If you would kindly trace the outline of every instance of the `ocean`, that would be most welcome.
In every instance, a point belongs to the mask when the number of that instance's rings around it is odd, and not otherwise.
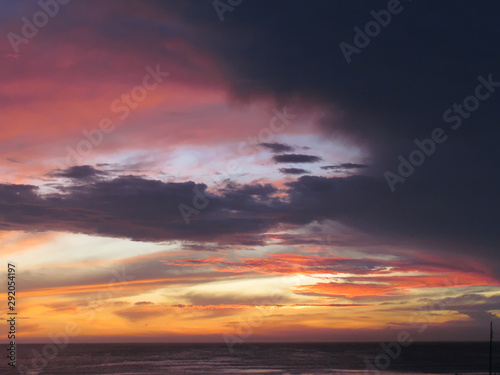
[[[379,343],[318,343],[254,344],[237,344],[231,354],[226,344],[71,344],[60,350],[54,351],[55,346],[22,344],[17,346],[17,369],[8,367],[6,358],[0,368],[1,374],[52,375],[103,374],[126,375],[148,374],[153,375],[188,375],[201,374],[205,375],[258,374],[299,374],[303,375],[332,374],[347,374],[351,375],[364,374],[413,374],[417,373],[438,374],[456,374],[460,373],[487,374],[489,369],[489,343],[414,343],[398,352],[395,347],[390,355],[386,354]],[[493,370],[500,373],[500,353],[495,346]]]

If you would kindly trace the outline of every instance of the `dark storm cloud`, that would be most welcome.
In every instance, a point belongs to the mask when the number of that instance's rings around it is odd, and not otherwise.
[[[262,143],[259,145],[268,149],[274,153],[278,153],[289,152],[293,151],[295,149],[293,147],[285,144],[279,143]]]
[[[299,154],[284,154],[282,155],[274,155],[273,160],[277,163],[313,163],[323,160],[319,157],[311,155]]]
[[[304,3],[280,0],[271,2],[259,1],[248,2],[229,14],[221,24],[203,1],[186,4],[175,1],[160,5],[207,31],[205,38],[223,35],[224,38],[210,40],[212,51],[229,68],[224,70],[235,93],[243,97],[271,94],[280,97],[297,95],[310,96],[311,101],[333,102],[347,110],[362,110],[361,117],[378,115],[402,120],[415,119],[425,120],[437,110],[438,119],[445,108],[470,90],[471,83],[478,75],[497,71],[498,53],[491,49],[499,37],[495,15],[500,6],[492,1],[471,4],[467,1],[417,2],[400,1],[404,11],[393,16],[391,21],[348,65],[338,45],[343,41],[354,44],[354,26],[362,27],[373,18],[369,11],[387,9],[387,1],[351,2],[336,0],[327,2],[315,0]],[[431,124],[385,121],[376,126],[413,136],[413,131]],[[365,130],[374,125],[369,122],[352,124]],[[228,50],[227,45],[234,45],[234,49]],[[253,37],[240,38],[249,34]]]
[[[203,32],[202,38],[192,42],[199,48],[209,51],[218,61],[234,96],[249,101],[255,98],[271,96],[282,101],[299,97],[304,105],[322,105],[343,111],[343,121],[338,121],[336,116],[324,116],[323,125],[326,133],[368,148],[372,152],[371,173],[381,178],[383,171],[397,169],[399,153],[407,156],[414,148],[413,139],[427,137],[436,126],[450,127],[441,119],[445,110],[474,92],[479,75],[493,74],[494,81],[500,81],[500,52],[492,47],[500,41],[496,15],[500,10],[500,4],[494,1],[475,2],[465,1],[401,1],[403,11],[392,18],[360,53],[353,56],[349,65],[338,45],[342,42],[354,44],[355,26],[362,28],[374,18],[369,12],[387,9],[387,1],[323,1],[293,2],[279,0],[274,2],[258,1],[246,2],[230,13],[222,24],[207,2],[157,2],[158,9],[171,12]],[[465,123],[425,164],[420,172],[411,176],[412,182],[422,187],[417,196],[423,197],[449,176],[454,180],[464,175],[464,170],[474,169],[475,177],[454,188],[462,189],[472,196],[477,194],[472,187],[477,180],[487,180],[499,186],[498,176],[490,174],[500,156],[496,141],[500,136],[500,113],[496,109],[500,99],[500,93],[494,93]]]
[[[338,45],[343,41],[354,45],[355,26],[362,28],[374,18],[369,11],[387,9],[387,1],[324,1],[292,2],[279,0],[271,2],[260,1],[244,2],[221,23],[202,2],[181,6],[175,2],[161,5],[204,31],[205,39],[197,45],[209,49],[220,62],[233,95],[245,101],[271,96],[281,101],[299,97],[302,104],[332,108],[332,114],[324,117],[322,124],[327,135],[353,143],[371,152],[369,176],[335,179],[304,177],[290,186],[291,205],[305,216],[291,214],[289,219],[305,222],[314,217],[333,218],[377,236],[408,241],[413,244],[432,244],[437,251],[484,257],[498,264],[497,244],[500,239],[494,224],[500,221],[499,174],[495,172],[500,155],[500,113],[497,109],[500,98],[499,88],[466,119],[460,129],[452,131],[442,114],[455,103],[462,104],[465,98],[475,94],[479,76],[487,77],[491,73],[494,82],[500,82],[500,52],[492,47],[500,42],[497,15],[500,11],[500,3],[493,1],[476,2],[464,1],[401,1],[403,8],[359,54],[353,55],[349,65]],[[406,157],[416,148],[412,140],[428,138],[435,127],[442,127],[450,137],[392,194],[381,174],[387,170],[397,172],[399,155]],[[342,121],[338,121],[337,111],[343,112]]]
[[[379,11],[387,8],[387,0],[362,1],[316,0],[301,2],[256,0],[242,4],[234,11],[226,13],[225,21],[221,23],[211,2],[194,0],[187,3],[181,0],[141,2],[132,0],[125,5],[115,0],[102,5],[93,1],[72,4],[64,8],[72,17],[55,17],[45,32],[53,39],[62,37],[69,30],[88,25],[87,11],[95,11],[92,31],[97,37],[91,39],[92,44],[118,54],[124,50],[147,56],[149,60],[161,61],[173,58],[171,51],[162,48],[164,41],[181,39],[218,62],[219,72],[230,86],[232,95],[242,100],[272,96],[279,100],[299,97],[304,104],[333,106],[344,111],[346,118],[344,122],[324,120],[325,129],[339,131],[371,145],[381,152],[387,144],[397,148],[399,142],[424,134],[440,123],[443,110],[469,94],[475,89],[474,81],[478,75],[498,72],[498,52],[490,47],[500,39],[496,18],[500,5],[493,0],[480,2],[446,0],[439,2],[425,0],[417,2],[401,1],[403,11],[392,18],[359,54],[352,56],[352,63],[348,64],[339,46],[341,42],[354,44],[355,26],[363,29],[366,23],[373,20],[370,10]],[[203,71],[190,78],[206,84],[213,75]],[[126,40],[125,35],[135,34],[134,44]],[[184,24],[184,28],[176,28],[172,18]],[[489,114],[495,114],[491,103]],[[106,69],[101,74],[114,74]],[[188,59],[183,64],[194,63]]]

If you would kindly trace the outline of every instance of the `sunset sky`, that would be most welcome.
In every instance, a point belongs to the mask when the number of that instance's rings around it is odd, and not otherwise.
[[[253,0],[213,2],[209,0],[3,1],[0,5],[0,275],[5,281],[8,262],[16,264],[19,342],[45,342],[74,322],[79,330],[70,342],[224,342],[225,334],[243,342],[280,341],[392,341],[404,329],[416,340],[487,340],[489,323],[500,317],[499,192],[498,162],[500,158],[500,65],[498,16],[500,7],[496,2],[400,0],[398,11],[370,42],[347,58],[339,44],[355,45],[356,27],[363,31],[375,12],[388,9],[388,1]],[[403,181],[390,185],[387,170],[397,176],[400,163],[438,128],[446,137]],[[2,302],[2,320],[6,318],[7,302]],[[1,301],[8,300],[4,286]]]

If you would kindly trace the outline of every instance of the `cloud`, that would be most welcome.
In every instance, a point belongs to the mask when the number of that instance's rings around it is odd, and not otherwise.
[[[197,267],[207,267],[216,272],[236,274],[240,273],[288,276],[302,274],[312,277],[318,276],[317,283],[295,286],[294,292],[300,294],[340,297],[354,299],[372,300],[378,297],[392,297],[407,295],[414,289],[451,288],[460,287],[498,285],[498,281],[493,277],[482,274],[482,270],[469,270],[465,268],[458,268],[445,262],[427,261],[417,258],[413,258],[388,261],[390,260],[368,258],[356,259],[327,255],[317,256],[309,255],[276,253],[262,258],[247,258],[237,262],[220,257],[213,257],[164,261],[164,265],[190,268]],[[335,280],[328,283],[323,281],[326,275]],[[228,304],[235,303],[233,299],[222,302]],[[193,299],[190,303],[197,303]],[[216,300],[215,295],[210,297]]]
[[[361,169],[366,168],[369,166],[363,164],[349,163],[345,163],[343,164],[326,166],[322,166],[321,169],[326,170],[333,170],[336,172],[347,170],[356,169]]]
[[[50,309],[50,312],[55,313],[65,313],[70,312],[74,313],[77,309],[77,308],[73,303],[59,302],[58,303],[54,303],[46,304],[42,305]]]
[[[49,175],[59,177],[64,177],[72,179],[91,179],[103,175],[107,174],[106,173],[91,166],[87,165],[82,165],[80,166],[73,166],[61,171],[53,172]]]
[[[261,143],[260,146],[262,146],[268,149],[274,153],[278,153],[289,152],[293,151],[295,149],[293,147],[285,144],[279,143]]]
[[[281,224],[305,225],[326,220],[338,222],[357,231],[375,236],[380,243],[406,245],[410,239],[415,248],[440,249],[441,254],[459,254],[467,258],[471,248],[475,249],[475,256],[481,255],[491,260],[491,265],[497,262],[494,244],[500,240],[493,218],[498,214],[493,205],[472,200],[459,189],[428,191],[425,200],[415,198],[415,191],[420,191],[420,184],[396,195],[390,193],[382,180],[368,176],[331,177],[303,176],[295,181],[287,182],[284,189],[278,193],[277,187],[267,184],[229,184],[216,193],[208,191],[206,185],[193,182],[164,182],[132,176],[123,176],[110,179],[92,181],[61,187],[61,191],[42,196],[37,186],[6,184],[0,185],[0,228],[7,230],[65,231],[149,241],[181,240],[195,242],[211,242],[220,244],[261,245],[266,243],[266,231]],[[194,190],[207,197],[208,204],[199,214],[191,216],[192,222],[186,225],[179,210],[180,203],[193,206]],[[470,217],[482,217],[481,221],[465,220]],[[436,204],[441,209],[436,213]]]
[[[282,155],[275,155],[273,158],[276,163],[314,163],[322,160],[320,157],[311,155],[297,154],[284,154]]]
[[[241,185],[233,182],[229,182],[224,188],[219,189],[219,191],[228,194],[236,194],[242,197],[247,196],[255,196],[263,198],[269,197],[276,193],[279,190],[271,184],[249,184]]]
[[[37,187],[26,185],[0,185],[0,208],[5,209],[0,220],[0,227],[5,230],[53,230],[129,238],[139,240],[160,241],[170,239],[196,240],[215,239],[220,236],[231,235],[237,237],[239,243],[259,243],[261,230],[273,224],[264,217],[266,212],[272,212],[272,207],[280,204],[278,200],[271,199],[271,205],[259,201],[273,192],[276,188],[269,186],[245,186],[228,191],[219,197],[206,192],[206,185],[191,182],[181,183],[167,183],[130,176],[122,176],[114,179],[64,187],[64,194],[56,193],[46,196],[39,195]],[[193,205],[194,189],[208,197],[210,203],[203,212],[203,220],[195,220],[190,225],[186,225],[178,208],[181,203]],[[228,209],[241,212],[238,218],[228,216]]]
[[[116,311],[113,313],[132,322],[136,322],[158,317],[165,315],[169,313],[165,307],[161,306],[135,306],[130,308]]]
[[[478,311],[482,312],[495,311],[500,310],[500,295],[496,295],[488,296],[480,294],[469,293],[469,294],[460,295],[453,297],[447,298],[437,301],[430,299],[423,299],[418,302],[424,302],[423,308],[428,309],[435,309],[462,312],[469,312],[470,313]]]
[[[311,172],[308,171],[303,169],[297,168],[281,168],[278,170],[282,173],[287,174],[297,175],[302,174],[306,174]]]
[[[181,297],[187,300],[191,305],[200,306],[214,306],[218,305],[225,306],[238,306],[242,308],[249,306],[274,306],[278,304],[286,304],[293,303],[295,299],[282,295],[276,295],[261,293],[252,295],[246,294],[213,293],[207,293],[189,292],[182,295]]]

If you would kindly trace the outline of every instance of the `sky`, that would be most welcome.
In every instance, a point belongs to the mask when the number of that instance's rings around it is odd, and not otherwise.
[[[500,66],[498,15],[500,5],[494,1],[355,1],[173,0],[129,1],[7,0],[0,3],[0,209],[0,276],[6,280],[8,263],[16,265],[18,343],[39,343],[71,333],[71,342],[276,342],[395,341],[402,331],[416,341],[488,340],[490,322],[499,323],[500,303],[499,206]],[[2,302],[2,321],[7,318],[7,304]],[[6,286],[0,296],[7,302]]]

